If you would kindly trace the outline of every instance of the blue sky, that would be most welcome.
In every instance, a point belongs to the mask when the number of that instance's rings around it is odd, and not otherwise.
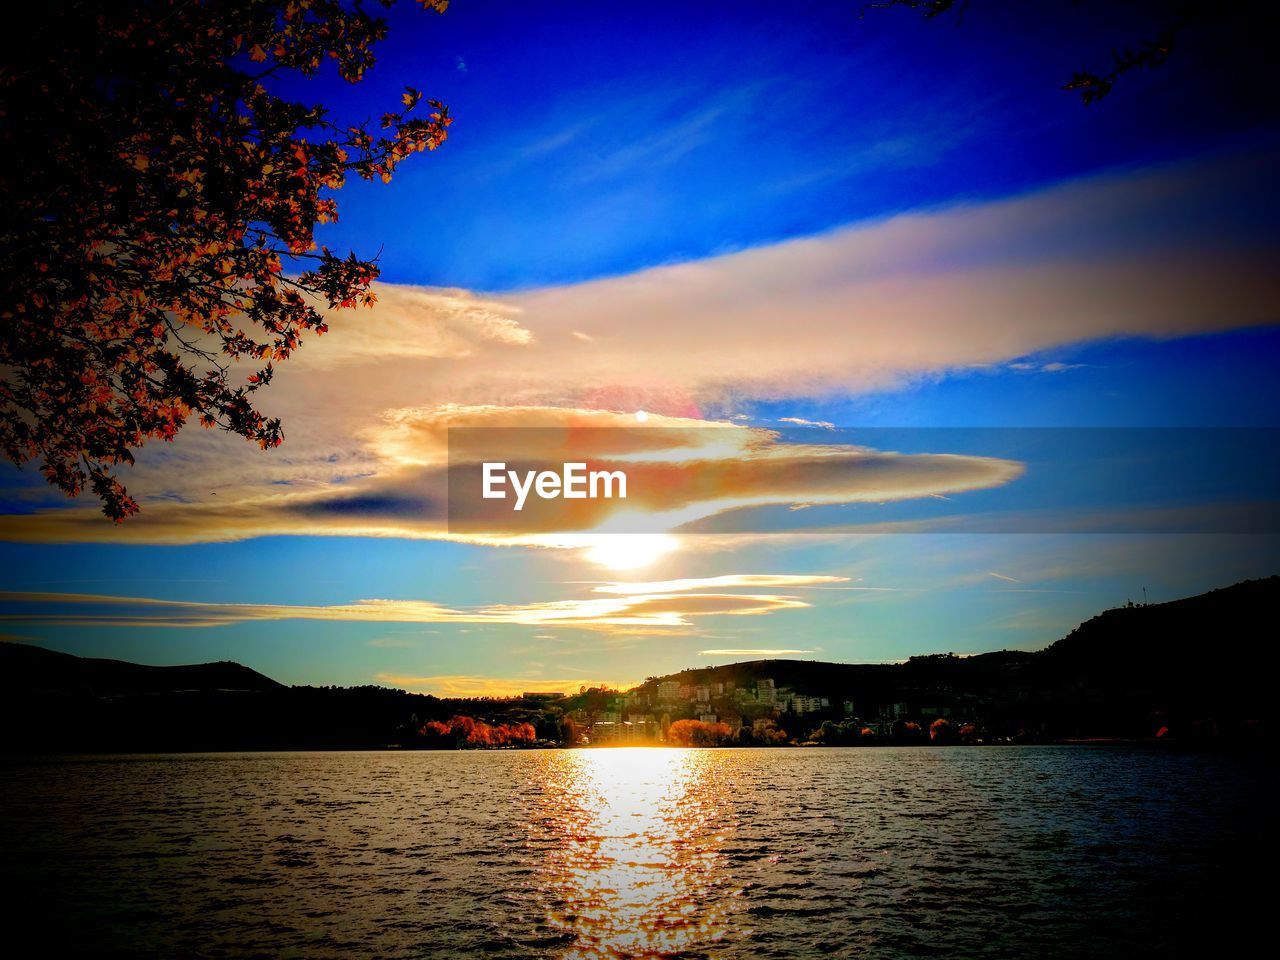
[[[907,10],[869,10],[861,20],[853,3],[515,4],[468,1],[436,19],[409,7],[396,10],[380,63],[359,87],[328,83],[317,92],[337,116],[365,117],[371,102],[393,103],[409,84],[449,103],[456,119],[450,147],[426,163],[405,166],[393,189],[355,184],[345,195],[343,223],[329,232],[334,246],[381,249],[385,280],[497,290],[575,281],[806,235],[869,218],[966,199],[1003,196],[1105,168],[1149,163],[1271,139],[1258,109],[1225,96],[1232,78],[1199,70],[1209,41],[1197,40],[1158,72],[1128,78],[1118,93],[1087,109],[1059,87],[1078,67],[1106,65],[1112,45],[1147,37],[1151,21],[1086,4],[1074,15],[1067,4],[975,3],[961,25],[949,19],[924,22]]]
[[[1269,276],[1278,238],[1275,116],[1214,65],[1215,37],[1195,36],[1164,69],[1127,78],[1109,98],[1087,109],[1058,87],[1079,66],[1104,64],[1113,42],[1147,35],[1138,14],[976,0],[962,24],[846,4],[512,4],[463,1],[440,17],[398,6],[375,70],[354,88],[328,78],[286,89],[353,119],[380,113],[409,84],[449,104],[457,120],[443,149],[404,163],[391,185],[353,183],[339,195],[342,219],[321,235],[327,245],[381,255],[383,299],[372,314],[334,318],[330,343],[307,345],[272,389],[290,439],[272,455],[202,433],[145,452],[129,485],[143,496],[144,520],[114,530],[86,504],[64,504],[25,473],[6,469],[0,549],[7,634],[75,652],[161,663],[234,658],[288,682],[374,682],[454,694],[634,680],[697,663],[747,658],[708,650],[800,650],[803,656],[876,662],[917,653],[1043,646],[1097,611],[1148,591],[1160,600],[1278,571],[1275,536],[990,534],[698,538],[629,566],[626,542],[597,557],[567,545],[454,542],[426,524],[404,529],[385,516],[336,517],[335,498],[401,489],[421,460],[410,448],[443,422],[506,411],[523,423],[651,410],[675,423],[708,420],[783,431],[794,418],[851,427],[1279,427],[1280,294]],[[654,583],[651,595],[678,595],[656,620],[609,626],[591,605],[618,583]],[[1026,503],[1015,481],[955,495],[959,510]],[[1224,474],[1252,494],[1243,462],[1201,464],[1186,486]],[[334,610],[370,598],[419,605],[401,610]],[[574,617],[549,623],[546,604],[570,604]]]

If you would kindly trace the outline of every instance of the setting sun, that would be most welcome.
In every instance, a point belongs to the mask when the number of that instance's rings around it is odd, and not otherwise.
[[[633,570],[649,566],[678,548],[678,542],[673,536],[662,534],[598,534],[591,537],[591,543],[586,546],[585,555],[590,562],[610,570]]]
[[[1280,606],[1280,99],[1264,5],[1203,0],[513,3],[496,0],[137,0],[18,3],[0,74],[0,872],[8,938],[67,956],[631,960],[1237,956],[1270,937],[1275,723],[1265,624]]]

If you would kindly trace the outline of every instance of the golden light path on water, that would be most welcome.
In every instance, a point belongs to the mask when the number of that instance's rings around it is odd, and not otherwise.
[[[653,748],[615,748],[549,753],[536,774],[539,815],[530,823],[540,845],[547,844],[537,885],[549,904],[547,921],[572,941],[560,956],[567,958],[607,958],[670,955],[696,944],[705,946],[725,936],[739,901],[719,852],[731,829],[725,772],[708,751]]]

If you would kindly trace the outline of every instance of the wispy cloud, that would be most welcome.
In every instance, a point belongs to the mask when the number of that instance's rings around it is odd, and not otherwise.
[[[1017,361],[1007,364],[1008,369],[1024,373],[1059,373],[1081,368],[1082,364],[1053,361],[1044,362],[1032,361]]]
[[[992,578],[1011,583],[1019,584],[1023,582],[1022,580],[994,571],[988,571],[987,575]]]
[[[592,592],[615,595],[538,601],[518,604],[491,604],[464,610],[425,600],[365,599],[330,605],[220,603],[78,593],[0,591],[0,621],[61,626],[130,627],[214,627],[247,622],[295,620],[378,623],[433,623],[578,627],[601,631],[676,630],[691,627],[696,618],[719,616],[758,616],[810,606],[808,602],[791,594],[728,591],[728,586],[796,586],[840,580],[844,578],[752,575],[649,584],[605,584],[596,586]],[[377,646],[400,646],[401,638],[381,638],[370,643]]]
[[[729,656],[744,656],[777,657],[793,655],[811,654],[817,652],[812,649],[762,648],[719,648],[698,651],[700,656],[716,657]]]
[[[633,414],[574,408],[447,404],[437,408],[411,408],[385,412],[378,423],[364,431],[368,451],[364,476],[324,483],[220,488],[218,495],[191,501],[151,501],[142,515],[119,527],[102,523],[93,509],[60,509],[4,518],[1,528],[10,540],[104,540],[160,543],[239,539],[276,534],[436,538],[507,544],[572,545],[572,536],[604,532],[661,534],[693,521],[743,507],[803,502],[829,504],[878,503],[997,487],[1016,479],[1023,469],[1018,462],[993,457],[879,451],[846,443],[784,443],[775,432],[733,423],[651,415],[642,429]],[[490,460],[552,464],[550,450],[558,459],[591,460],[593,469],[626,470],[628,498],[538,501],[516,514],[508,501],[485,499],[477,468],[473,483],[459,482],[458,466]],[[450,428],[474,428],[465,436],[482,438],[474,450]],[[625,528],[610,524],[619,516],[627,518]]]
[[[828,421],[818,421],[795,417],[780,417],[778,422],[807,427],[831,430],[835,430],[835,424]]]
[[[594,592],[625,595],[698,591],[709,589],[728,589],[740,587],[806,587],[847,582],[849,577],[826,575],[750,575],[737,574],[702,578],[693,578],[654,582],[616,582],[594,586]]]
[[[1226,241],[1241,188],[1273,157],[1213,161],[1096,177],[1009,199],[909,214],[802,239],[608,279],[502,295],[381,284],[373,311],[332,316],[330,334],[310,341],[279,372],[262,401],[286,423],[287,443],[269,455],[236,438],[189,428],[174,443],[149,445],[126,480],[145,512],[117,530],[91,507],[67,509],[33,477],[31,497],[50,497],[50,508],[0,519],[0,537],[18,540],[217,541],[273,534],[441,537],[442,493],[423,472],[444,425],[483,410],[562,410],[565,418],[640,410],[697,423],[712,404],[863,392],[958,368],[1016,363],[1063,344],[1119,335],[1168,337],[1275,322],[1280,303],[1274,250],[1256,238]],[[872,483],[831,481],[831,459],[782,458],[776,453],[753,462],[749,493],[789,503],[854,502],[891,496],[936,496],[1008,482],[1008,467],[961,458],[949,463],[899,458]],[[721,475],[714,500],[740,493]],[[1160,223],[1160,231],[1135,232],[1133,224]]]
[[[494,677],[462,674],[422,676],[389,672],[375,674],[374,679],[379,683],[416,692],[451,698],[512,697],[526,692],[559,693],[575,693],[581,687],[605,687],[613,689],[625,689],[635,685],[634,681],[621,681],[614,679],[587,679],[581,676],[572,678],[516,677]]]

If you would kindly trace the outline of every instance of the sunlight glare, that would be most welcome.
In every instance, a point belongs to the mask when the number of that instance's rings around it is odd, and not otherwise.
[[[553,850],[544,862],[540,885],[549,898],[548,923],[573,939],[559,955],[564,960],[614,960],[678,955],[693,943],[716,942],[730,929],[734,897],[708,896],[727,882],[720,848],[727,838],[720,818],[728,785],[709,751],[639,747],[568,751],[549,755],[540,772],[540,797],[556,814],[537,821],[556,832]]]
[[[614,570],[631,570],[646,567],[677,549],[677,542],[674,537],[664,534],[593,534],[585,552],[586,559],[599,566]]]

